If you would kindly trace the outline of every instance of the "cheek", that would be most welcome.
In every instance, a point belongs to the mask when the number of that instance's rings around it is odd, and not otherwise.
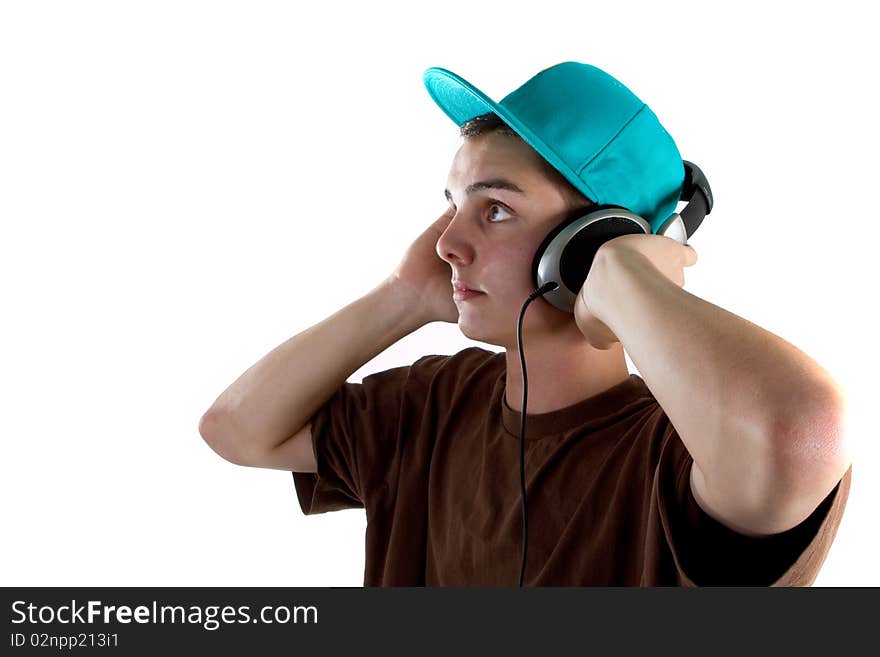
[[[499,244],[494,246],[490,260],[492,264],[487,273],[496,290],[499,295],[521,300],[534,290],[534,282],[532,278],[531,267],[537,244],[533,248],[529,243],[525,246],[521,244]],[[487,280],[487,284],[491,281]]]

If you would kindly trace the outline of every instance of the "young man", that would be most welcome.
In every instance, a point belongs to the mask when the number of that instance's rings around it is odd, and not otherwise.
[[[678,151],[651,111],[618,81],[597,68],[568,61],[541,72],[497,104],[456,75],[438,68],[426,71],[427,90],[461,129],[464,140],[452,163],[444,191],[450,208],[411,245],[395,271],[369,294],[277,347],[235,381],[203,417],[199,431],[215,451],[236,464],[292,470],[301,509],[306,515],[346,508],[367,509],[365,585],[507,586],[517,584],[523,539],[519,484],[522,377],[516,334],[518,312],[535,287],[530,264],[541,241],[561,220],[598,202],[631,208],[655,227],[674,211],[684,175]],[[525,585],[810,585],[826,557],[847,501],[851,472],[842,434],[844,400],[835,383],[817,363],[780,338],[683,290],[684,268],[697,262],[694,250],[660,234],[615,237],[599,248],[571,316],[539,298],[526,311],[522,331],[528,378],[524,464],[529,524]],[[350,374],[405,335],[432,321],[457,322],[465,336],[505,348],[502,354],[471,347],[451,356],[432,355],[348,384]],[[628,374],[623,349],[629,352],[641,375]]]

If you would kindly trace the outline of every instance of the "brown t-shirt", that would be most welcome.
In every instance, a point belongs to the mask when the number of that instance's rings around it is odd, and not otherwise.
[[[472,346],[452,355],[426,355],[414,363],[366,376],[360,384],[346,382],[312,417],[312,433],[318,473],[293,473],[298,500],[305,515],[355,507],[367,510],[364,586],[517,586],[522,552],[522,513],[520,491],[520,415],[505,403],[505,355]],[[525,447],[528,541],[524,586],[602,586],[811,585],[823,563],[840,523],[850,488],[851,469],[808,519],[791,530],[768,537],[745,537],[708,516],[695,502],[688,482],[692,459],[669,420],[641,377],[632,373],[626,381],[571,406],[548,413],[527,414]]]

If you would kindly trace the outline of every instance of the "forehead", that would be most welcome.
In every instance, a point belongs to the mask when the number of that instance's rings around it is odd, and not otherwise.
[[[540,157],[524,142],[517,138],[496,132],[474,137],[466,138],[454,156],[448,176],[447,187],[454,185],[463,185],[479,177],[494,176],[503,176],[525,184],[540,177],[543,171]]]

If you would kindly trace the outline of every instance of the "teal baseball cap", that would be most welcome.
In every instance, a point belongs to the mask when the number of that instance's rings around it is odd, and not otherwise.
[[[453,72],[437,67],[428,68],[423,75],[424,83],[432,99],[459,127],[476,116],[492,111],[584,195],[596,203],[620,206],[644,218],[655,232],[676,209],[685,176],[684,164],[675,143],[651,109],[618,80],[595,66],[569,61],[544,69],[496,103],[473,85]]]

